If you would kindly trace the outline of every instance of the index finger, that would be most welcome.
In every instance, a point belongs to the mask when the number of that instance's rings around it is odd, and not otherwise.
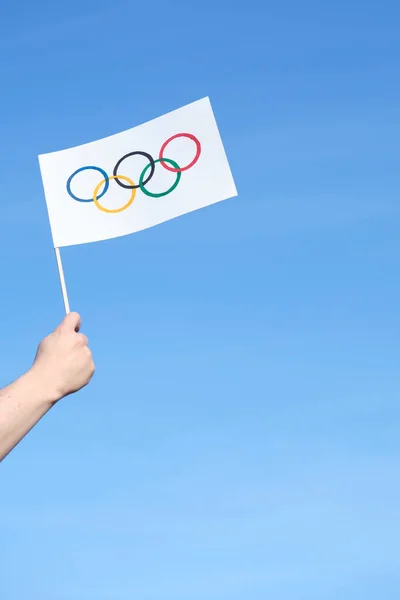
[[[79,314],[75,312],[72,312],[67,315],[59,326],[58,328],[67,331],[72,331],[79,332],[81,325],[81,318]]]

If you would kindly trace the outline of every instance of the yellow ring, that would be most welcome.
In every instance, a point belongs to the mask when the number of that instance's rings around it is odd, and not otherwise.
[[[98,209],[104,212],[109,213],[118,213],[123,211],[130,207],[134,200],[136,195],[136,188],[133,188],[131,196],[129,200],[125,205],[120,208],[116,209],[108,209],[100,205],[99,200],[98,202],[97,196],[99,192],[102,185],[107,182],[104,178],[96,187],[94,191],[93,198],[94,203]],[[133,181],[127,177],[120,175],[108,177],[109,181],[117,178],[126,181],[129,185],[133,186],[135,185]]]

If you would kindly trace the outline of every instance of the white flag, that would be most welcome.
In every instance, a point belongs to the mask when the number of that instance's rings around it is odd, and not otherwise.
[[[209,100],[205,98],[142,125],[104,139],[61,151],[38,156],[49,215],[54,245],[60,247],[97,241],[134,233],[214,203],[236,196],[237,192]]]

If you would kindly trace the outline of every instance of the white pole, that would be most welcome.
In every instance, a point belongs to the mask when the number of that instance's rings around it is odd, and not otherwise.
[[[70,314],[70,307],[68,297],[65,280],[62,262],[61,260],[60,249],[57,247],[55,250],[56,257],[59,274],[62,293],[65,309],[66,314]]]

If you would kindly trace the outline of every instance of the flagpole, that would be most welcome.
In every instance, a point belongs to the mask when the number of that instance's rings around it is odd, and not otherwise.
[[[66,286],[63,267],[61,257],[60,251],[59,247],[56,247],[55,250],[56,257],[59,275],[62,293],[65,309],[66,314],[70,314],[70,308],[68,296]]]

